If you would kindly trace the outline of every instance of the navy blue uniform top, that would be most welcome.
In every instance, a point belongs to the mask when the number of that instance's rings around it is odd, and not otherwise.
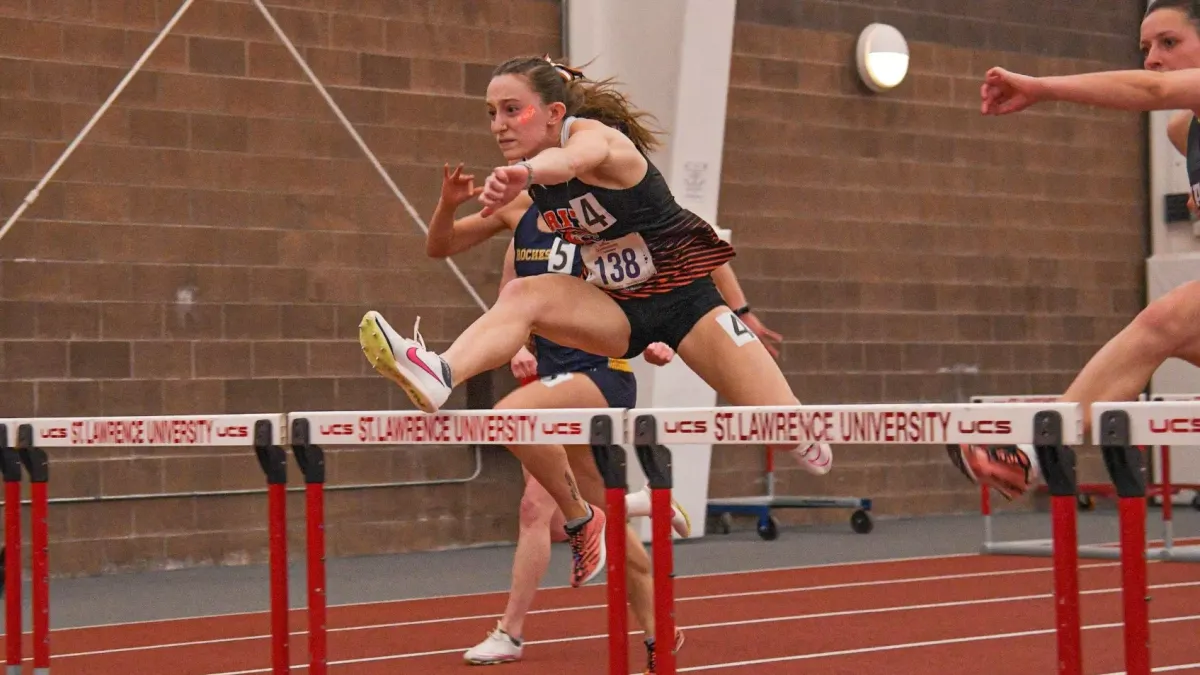
[[[522,217],[513,235],[515,276],[525,277],[548,273],[559,273],[582,277],[582,262],[577,245],[569,243],[561,238],[541,230],[538,225],[539,209],[532,205]],[[596,355],[573,348],[560,345],[537,335],[533,335],[531,350],[538,359],[538,377],[544,377],[599,368],[631,372],[631,368],[626,360]]]

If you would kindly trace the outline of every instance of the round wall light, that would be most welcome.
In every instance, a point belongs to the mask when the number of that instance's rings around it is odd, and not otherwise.
[[[875,92],[882,92],[893,88],[902,82],[907,73],[909,62],[909,53],[907,43],[900,31],[890,25],[878,23],[871,23],[860,33],[856,51],[858,72],[864,83]]]

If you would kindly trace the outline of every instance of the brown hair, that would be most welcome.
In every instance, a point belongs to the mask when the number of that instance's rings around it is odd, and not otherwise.
[[[1153,12],[1162,9],[1175,9],[1183,11],[1200,33],[1200,1],[1196,0],[1150,0],[1144,16],[1148,16]]]
[[[580,70],[551,61],[548,56],[525,56],[509,59],[495,68],[492,77],[508,74],[523,75],[545,104],[560,102],[566,105],[566,115],[593,119],[624,133],[640,151],[647,152],[660,146],[657,136],[661,131],[650,129],[642,120],[655,118],[649,113],[636,109],[617,88],[611,78],[598,81],[587,80]]]

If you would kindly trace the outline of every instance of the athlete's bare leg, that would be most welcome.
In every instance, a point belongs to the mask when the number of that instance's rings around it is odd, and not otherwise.
[[[679,345],[678,353],[685,363],[722,397],[734,406],[786,406],[799,404],[779,366],[759,339],[744,326],[728,307],[721,306],[712,310],[699,320]],[[799,447],[789,447],[803,468],[818,475],[827,473],[831,469],[832,451],[828,444],[803,444]]]
[[[495,305],[467,328],[440,357],[449,365],[455,382],[463,382],[477,374],[506,364],[526,342],[532,332],[556,343],[599,355],[617,358],[623,356],[628,346],[630,327],[626,316],[614,300],[598,288],[578,278],[557,274],[544,274],[516,279],[505,285]]]
[[[1200,282],[1192,281],[1179,286],[1151,303],[1136,316],[1133,321],[1103,346],[1085,365],[1062,397],[1062,401],[1083,403],[1085,434],[1090,431],[1090,404],[1096,401],[1123,401],[1135,399],[1146,387],[1155,371],[1169,358],[1178,358],[1200,366]]]
[[[509,635],[519,640],[524,636],[523,625],[524,619],[531,607],[539,585],[548,568],[551,557],[552,525],[557,509],[553,499],[538,482],[525,471],[526,481],[519,512],[519,530],[512,571],[512,582],[506,607],[499,626]]]
[[[577,484],[565,450],[562,445],[512,445],[507,447],[524,467],[550,495],[568,521],[584,518],[588,515],[588,505]],[[495,405],[495,409],[530,410],[567,407],[592,408],[607,408],[607,402],[593,382],[585,376],[576,374],[569,379],[557,382],[552,389],[538,380],[512,392]]]

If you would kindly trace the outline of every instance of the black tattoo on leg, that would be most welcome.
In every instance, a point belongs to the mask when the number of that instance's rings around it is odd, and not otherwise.
[[[571,496],[573,500],[578,501],[580,500],[580,496],[576,485],[571,474],[572,473],[567,472],[565,476],[567,483],[570,489]]]

